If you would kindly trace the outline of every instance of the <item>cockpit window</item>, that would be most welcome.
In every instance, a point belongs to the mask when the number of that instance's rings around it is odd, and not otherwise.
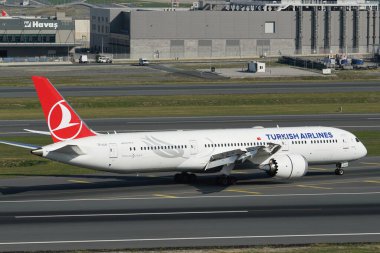
[[[360,142],[361,141],[357,138],[355,138],[356,142]]]

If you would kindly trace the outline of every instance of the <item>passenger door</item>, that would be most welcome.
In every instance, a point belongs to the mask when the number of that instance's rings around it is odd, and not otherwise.
[[[198,145],[196,140],[190,140],[190,153],[191,155],[195,155],[198,154],[199,150],[198,152]]]
[[[109,143],[109,158],[118,158],[118,153],[117,144],[115,143]]]
[[[110,168],[117,159],[118,157],[118,148],[116,143],[110,143],[108,144],[109,158],[109,166]]]
[[[281,141],[281,150],[284,151],[289,151],[289,140],[285,139],[284,139],[282,140]]]
[[[342,142],[342,147],[344,150],[348,150],[349,148],[349,137],[347,135],[343,134],[342,136],[341,134]]]

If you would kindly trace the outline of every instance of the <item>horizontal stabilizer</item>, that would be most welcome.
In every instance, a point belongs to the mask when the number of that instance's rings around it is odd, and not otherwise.
[[[35,130],[25,129],[23,130],[31,133],[32,133],[44,135],[46,135],[50,136],[51,134],[50,132],[46,131],[41,131]]]
[[[49,152],[53,152],[58,153],[69,155],[76,156],[84,155],[85,153],[78,147],[80,146],[74,145],[67,145],[52,151]]]
[[[3,144],[19,147],[29,149],[38,149],[42,146],[38,146],[33,144],[29,144],[14,142],[4,141],[0,141],[1,144]]]

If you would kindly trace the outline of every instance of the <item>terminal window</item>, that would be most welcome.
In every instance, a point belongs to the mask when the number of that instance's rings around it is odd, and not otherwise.
[[[275,22],[265,22],[265,33],[270,33],[268,34],[272,33],[275,33]]]
[[[0,43],[54,43],[56,42],[56,38],[54,34],[8,34],[6,35],[0,36]]]

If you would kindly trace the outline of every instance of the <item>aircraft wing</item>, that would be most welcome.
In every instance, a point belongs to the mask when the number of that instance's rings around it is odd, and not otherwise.
[[[15,142],[5,141],[1,141],[0,139],[0,143],[3,144],[19,147],[29,149],[33,149],[31,150],[37,149],[42,147],[40,146],[39,146],[32,144],[28,144]]]
[[[211,156],[209,161],[204,169],[206,170],[221,166],[235,164],[240,163],[244,163],[247,159],[251,159],[255,157],[268,157],[272,155],[278,151],[281,147],[280,145],[269,142],[267,146],[262,146],[250,147],[245,150],[238,149],[220,153]]]

